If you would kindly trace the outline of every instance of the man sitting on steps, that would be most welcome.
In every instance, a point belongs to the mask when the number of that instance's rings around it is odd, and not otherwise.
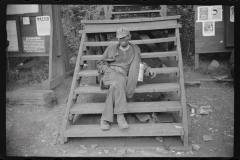
[[[129,126],[125,119],[124,114],[128,112],[127,108],[127,104],[126,95],[129,99],[132,97],[137,84],[138,77],[139,71],[139,67],[141,60],[140,50],[138,46],[131,43],[129,41],[131,37],[129,30],[123,27],[117,30],[116,37],[120,43],[111,45],[107,47],[101,59],[98,63],[97,67],[101,77],[100,85],[102,89],[105,88],[109,88],[105,103],[105,107],[103,111],[100,123],[102,130],[109,130],[110,128],[109,122],[113,122],[114,113],[117,114],[117,122],[120,129],[125,129],[129,127]],[[144,71],[146,76],[152,75],[152,78],[156,76],[156,72],[148,66]]]

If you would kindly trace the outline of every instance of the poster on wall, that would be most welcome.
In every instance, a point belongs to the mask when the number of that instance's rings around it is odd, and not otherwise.
[[[199,22],[208,21],[209,19],[209,7],[207,6],[200,6],[202,7],[198,7],[198,15],[197,13],[198,17],[197,21]]]
[[[37,16],[36,18],[37,34],[39,36],[43,36],[50,35],[51,24],[50,23],[50,16]]]
[[[216,5],[218,6],[213,6],[209,7],[210,9],[210,20],[213,21],[222,21],[222,6],[220,5]]]
[[[215,22],[213,21],[209,21],[207,22],[202,22],[203,26],[202,25],[203,31],[203,36],[215,36]]]
[[[222,21],[222,5],[217,5],[215,6],[199,6],[197,10],[198,11],[197,13],[198,17],[197,18],[197,22],[215,21]]]
[[[7,30],[7,39],[9,42],[8,51],[13,52],[19,51],[18,41],[17,32],[16,20],[7,20],[6,28]]]
[[[45,41],[45,37],[35,36],[33,37],[22,37],[23,45],[23,52],[33,52],[44,53],[46,52]]]
[[[230,22],[234,22],[234,6],[231,6],[230,9]]]

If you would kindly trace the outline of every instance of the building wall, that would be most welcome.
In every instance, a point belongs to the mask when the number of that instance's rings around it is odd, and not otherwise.
[[[226,17],[224,16],[225,14],[225,9],[223,5],[223,11],[222,16],[223,14],[223,20],[219,22],[215,22],[215,36],[203,36],[202,29],[202,22],[196,22],[197,18],[197,5],[194,6],[195,16],[195,53],[207,53],[226,52],[230,52],[233,50],[230,48],[226,48],[225,45],[225,25]]]

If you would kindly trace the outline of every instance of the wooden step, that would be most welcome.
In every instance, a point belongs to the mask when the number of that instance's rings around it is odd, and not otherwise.
[[[64,137],[119,137],[140,136],[180,136],[184,134],[182,126],[183,127],[181,123],[156,123],[152,124],[130,124],[128,129],[123,130],[119,129],[117,124],[111,124],[111,129],[106,131],[102,131],[100,128],[100,124],[94,125],[96,124],[86,125],[72,125],[67,128],[64,133]]]
[[[141,53],[141,58],[150,58],[163,57],[167,57],[178,56],[177,53],[177,51],[168,51],[166,52],[153,52],[145,53]],[[102,56],[103,55],[83,55],[81,58],[81,60],[100,60]]]
[[[130,32],[132,31],[136,31],[151,30],[156,30],[167,29],[180,28],[182,27],[181,24],[177,24],[175,25],[166,25],[156,26],[140,27],[134,27],[128,28]],[[114,28],[112,29],[98,29],[84,30],[80,30],[79,33],[110,33],[115,32],[118,30]],[[130,18],[134,19],[133,17]]]
[[[135,88],[135,93],[139,93],[154,92],[164,92],[179,91],[180,89],[180,87],[178,83],[160,83],[158,84],[146,84],[137,86],[136,90]],[[103,94],[107,94],[108,90],[102,90],[101,91],[100,86],[96,85],[97,86],[78,86],[74,91],[75,94],[90,93]]]
[[[129,102],[128,105],[128,113],[135,113],[154,112],[166,112],[181,111],[182,109],[180,101],[162,101],[158,102]],[[74,106],[70,109],[70,113],[73,114],[101,114],[103,111],[105,104],[106,103],[77,103],[73,105]]]
[[[151,68],[156,71],[157,74],[164,74],[177,73],[179,72],[179,68],[177,67],[168,67],[164,68]],[[78,73],[78,77],[89,76],[98,76],[98,71],[96,70],[83,70]]]
[[[110,14],[114,15],[117,14],[136,14],[149,13],[159,13],[162,11],[160,10],[149,10],[145,11],[131,11],[117,12],[111,12]]]
[[[176,41],[176,37],[170,37],[166,38],[156,38],[152,39],[140,40],[131,40],[130,42],[134,44],[141,44],[156,43],[169,42]],[[89,46],[108,46],[110,45],[120,43],[117,41],[105,41],[103,42],[86,42],[84,43],[84,47]]]
[[[114,7],[118,7],[131,6],[140,6],[138,5],[111,5]]]
[[[110,23],[114,24],[119,23],[125,23],[146,22],[157,21],[161,21],[176,20],[181,18],[181,16],[179,15],[174,15],[176,16],[172,16],[158,17],[151,18],[135,19],[124,19],[108,20],[81,20],[81,24],[101,24],[106,23],[104,24]]]

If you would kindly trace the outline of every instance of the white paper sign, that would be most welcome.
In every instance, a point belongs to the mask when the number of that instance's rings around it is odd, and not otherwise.
[[[198,17],[197,18],[197,22],[201,22],[214,21],[222,21],[222,5],[217,5],[215,6],[202,6],[198,7],[197,13]]]
[[[198,7],[198,20],[196,21],[200,22],[207,21],[210,19],[209,16],[209,7],[208,6],[204,6],[202,7]]]
[[[14,20],[8,20],[6,25],[7,29],[7,39],[9,42],[8,52],[9,51],[19,51],[18,43],[17,30],[16,21]]]
[[[202,22],[203,26],[202,25],[203,31],[203,36],[215,36],[215,23],[213,20],[212,22],[210,21],[208,22]]]
[[[30,18],[28,17],[23,17],[23,24],[25,25],[29,25],[30,23]]]
[[[211,6],[210,9],[210,20],[213,21],[222,21],[222,6],[220,5],[216,6]]]
[[[230,9],[230,21],[233,22],[234,22],[234,6],[231,6]]]
[[[38,36],[41,36],[50,35],[51,24],[50,23],[50,16],[37,16],[36,19],[37,32]]]

